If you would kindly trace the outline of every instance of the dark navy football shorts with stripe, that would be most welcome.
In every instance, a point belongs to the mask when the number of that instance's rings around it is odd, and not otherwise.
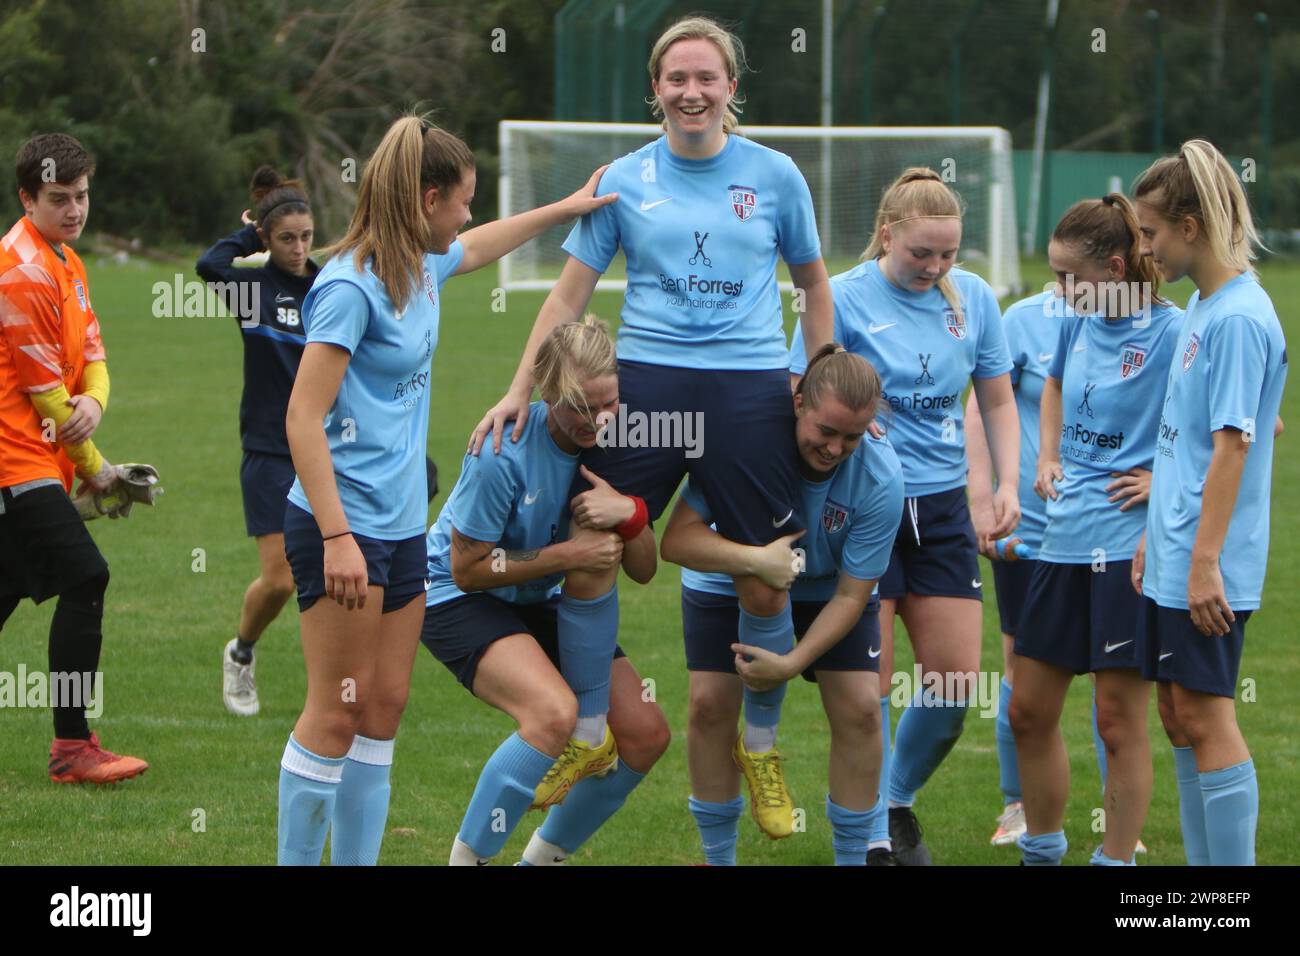
[[[405,606],[416,596],[424,594],[424,577],[427,559],[424,535],[419,535],[398,541],[379,540],[354,533],[353,537],[366,560],[368,584],[384,588],[382,613],[389,613]],[[326,593],[323,569],[323,539],[313,515],[289,502],[285,510],[284,528],[285,550],[297,589],[300,612],[306,612]]]
[[[681,601],[684,642],[688,670],[736,673],[731,645],[738,640],[739,606],[736,598],[683,587]],[[802,673],[806,680],[816,682],[815,671],[879,671],[881,637],[878,617],[879,602],[873,595],[863,614],[844,637]],[[796,602],[791,603],[796,640],[801,639],[825,606],[824,602]]]
[[[978,547],[964,487],[904,500],[904,511],[887,570],[879,582],[879,598],[884,599],[900,599],[907,594],[983,599],[983,584],[978,558]]]
[[[296,476],[291,456],[244,450],[241,463],[240,478],[247,534],[251,537],[283,533],[287,498]]]
[[[992,559],[991,563],[1001,628],[1002,633],[1012,637],[1017,635],[1031,579],[1037,564],[1036,560],[1018,559],[1013,561]]]
[[[1141,655],[1142,598],[1134,591],[1130,580],[1131,560],[1107,562],[1102,570],[1094,571],[1091,564],[1063,564],[1038,560],[1029,588],[1014,645],[1016,655],[1045,662],[1080,675],[1107,669],[1140,669]]]
[[[426,607],[421,636],[422,643],[471,693],[479,662],[490,646],[498,640],[514,634],[529,634],[534,638],[558,671],[560,667],[557,614],[560,602],[558,598],[531,604],[512,604],[490,594],[478,592]],[[626,656],[621,647],[615,647],[614,659]]]
[[[704,494],[719,533],[734,542],[761,545],[805,528],[799,509],[798,453],[794,435],[795,419],[787,369],[760,371],[701,370],[619,361],[620,414],[606,429],[606,445],[584,450],[581,463],[620,492],[645,499],[652,522],[662,514],[685,475],[689,474],[693,487]],[[578,473],[571,494],[575,495],[591,487]]]
[[[1151,598],[1143,597],[1140,635],[1142,676],[1148,680],[1175,684],[1188,690],[1235,699],[1244,644],[1244,632],[1252,610],[1235,610],[1228,634],[1221,636],[1206,636],[1194,625],[1189,610],[1159,606]]]

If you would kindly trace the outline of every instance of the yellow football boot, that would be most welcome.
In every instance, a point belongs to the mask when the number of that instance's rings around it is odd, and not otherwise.
[[[575,784],[586,776],[603,775],[614,769],[617,763],[617,750],[615,741],[607,724],[604,740],[600,746],[592,747],[582,740],[570,739],[562,753],[537,787],[531,809],[543,809],[561,803]]]
[[[743,734],[738,737],[733,750],[733,760],[744,775],[749,786],[751,812],[759,828],[772,839],[780,839],[790,836],[793,831],[793,802],[786,788],[782,769],[780,752],[774,748],[770,751],[754,754],[745,751]]]

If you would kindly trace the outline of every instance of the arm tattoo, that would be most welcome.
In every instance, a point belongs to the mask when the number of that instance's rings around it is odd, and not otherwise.
[[[506,554],[507,561],[515,561],[524,562],[531,561],[537,558],[540,553],[540,549],[533,549],[529,550],[509,551]]]

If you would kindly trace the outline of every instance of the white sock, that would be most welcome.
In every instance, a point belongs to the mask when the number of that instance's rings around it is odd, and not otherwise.
[[[868,846],[868,851],[876,849],[884,849],[892,852],[892,842],[890,839],[872,840]]]
[[[534,831],[521,859],[526,863],[533,866],[562,866],[568,854],[562,848],[547,841],[540,837],[540,828]]]
[[[597,715],[586,717],[578,717],[574,733],[574,737],[594,748],[604,743],[607,716],[606,712]]]
[[[454,841],[448,865],[453,866],[483,866],[488,864],[491,858],[486,858],[478,856],[475,851],[466,844],[458,836]]]
[[[744,732],[744,746],[746,751],[750,753],[761,753],[774,750],[777,733],[777,726],[756,726],[746,722]]]
[[[910,803],[901,803],[892,799],[888,800],[888,809],[905,808],[910,808],[914,805]]]

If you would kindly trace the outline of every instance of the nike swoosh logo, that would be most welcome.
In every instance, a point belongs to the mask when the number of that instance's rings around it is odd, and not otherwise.
[[[529,506],[536,501],[542,489],[537,489],[539,490],[531,495],[525,494],[524,501],[525,506]]]
[[[780,528],[785,525],[792,516],[793,513],[792,508],[789,513],[784,518],[779,521],[773,517],[772,522],[774,528]]]
[[[277,294],[275,301],[277,303],[286,302],[290,302],[295,301],[293,296],[289,296]]]
[[[868,329],[870,334],[875,334],[895,326],[897,322],[892,322],[883,325],[871,324]]]
[[[1054,357],[1054,353],[1040,353],[1038,357],[1040,363],[1046,364],[1048,362]]]
[[[1162,661],[1169,657],[1173,656],[1173,652],[1167,652],[1159,655],[1158,661]]]
[[[982,581],[977,579],[972,579],[971,583],[971,587],[978,588],[982,587]]]
[[[563,863],[566,859],[563,857],[555,856],[552,861],[557,864]]]
[[[484,866],[489,864],[491,860],[482,859],[476,860],[476,866]]]
[[[1086,343],[1080,343],[1074,347],[1073,352],[1081,352],[1087,350],[1088,347]]]
[[[1114,644],[1106,643],[1104,647],[1104,652],[1108,654],[1119,648],[1131,643],[1132,643],[1132,639]]]
[[[873,659],[879,657],[881,653],[880,649],[869,650],[868,654],[869,658]]]
[[[673,196],[653,202],[642,201],[640,207],[641,211],[646,211],[673,200]]]

